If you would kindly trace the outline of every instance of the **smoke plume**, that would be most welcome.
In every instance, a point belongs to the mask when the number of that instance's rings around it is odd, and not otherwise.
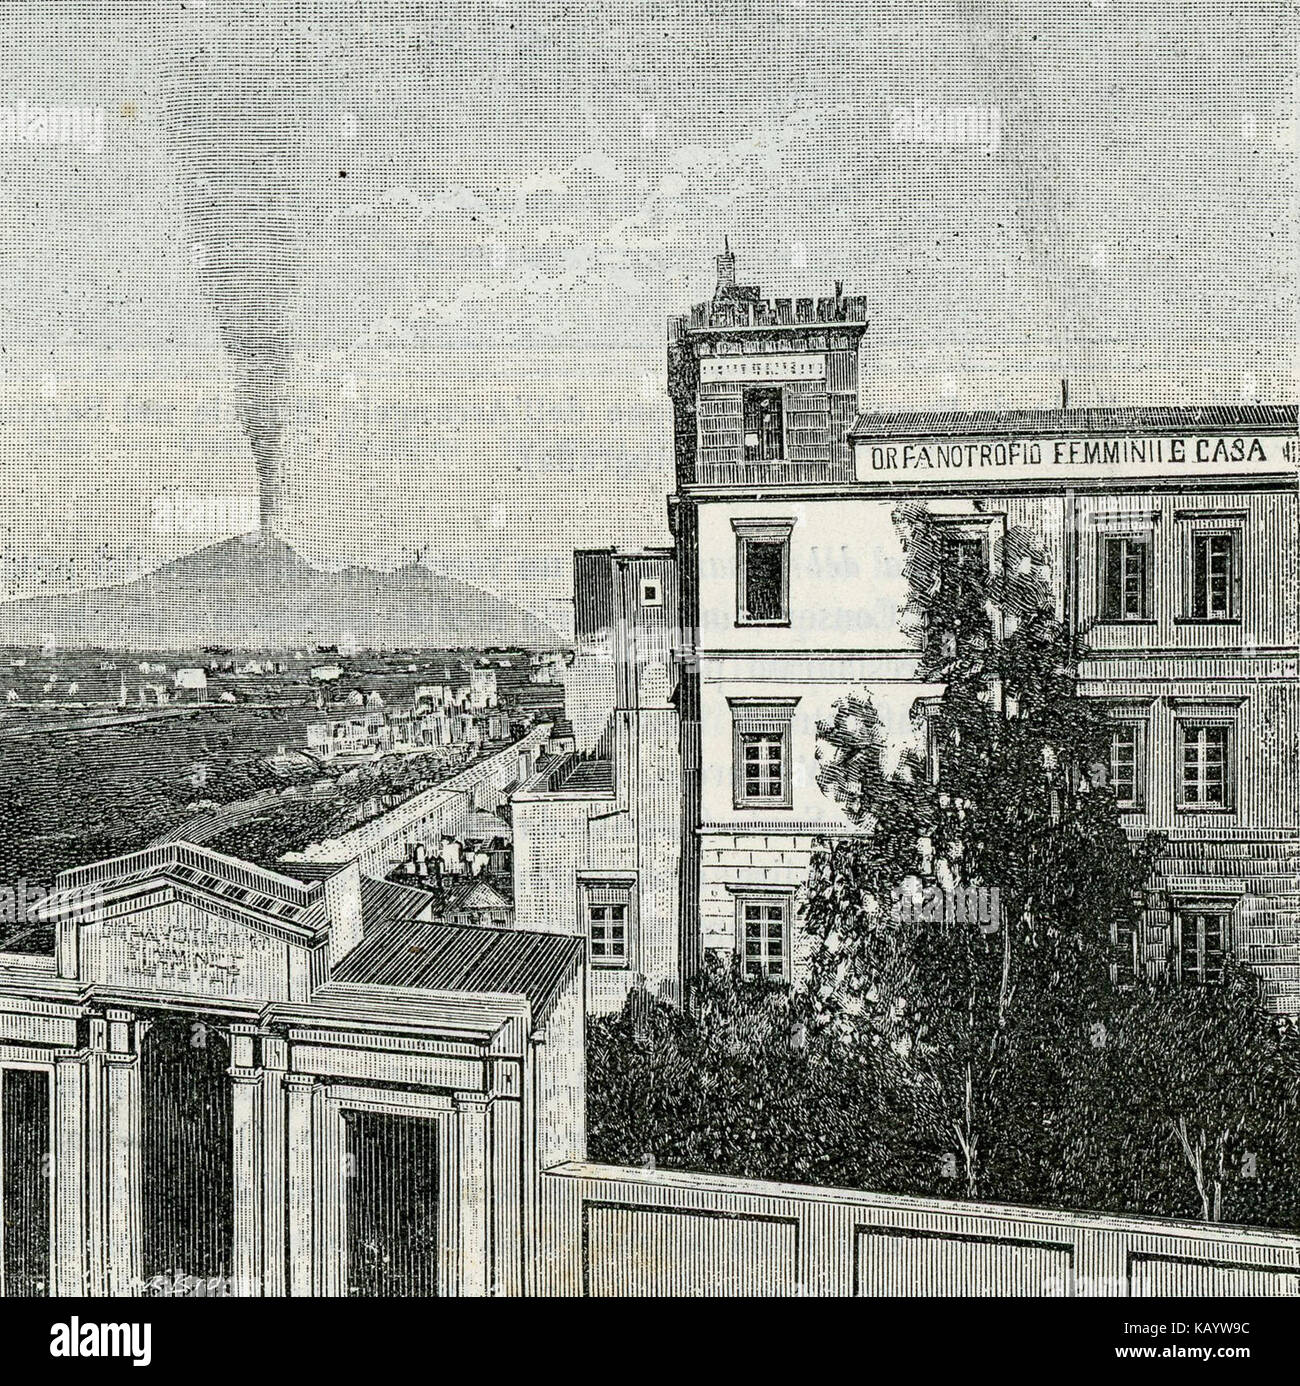
[[[216,316],[221,340],[233,366],[238,412],[256,464],[262,537],[279,532],[281,501],[281,451],[293,341],[292,315],[297,289],[297,242],[289,212],[285,173],[293,118],[273,93],[270,68],[233,67],[207,53],[196,54],[171,89],[165,107],[168,141],[178,165],[194,264]]]

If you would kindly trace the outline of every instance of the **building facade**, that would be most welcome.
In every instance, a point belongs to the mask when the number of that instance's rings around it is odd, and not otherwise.
[[[678,997],[682,966],[679,905],[682,803],[680,724],[677,706],[680,614],[676,559],[670,550],[601,550],[575,554],[576,657],[565,673],[566,714],[574,729],[574,752],[549,759],[511,796],[515,877],[515,920],[519,927],[581,934],[586,938],[590,970],[588,1005],[597,1013],[619,1009],[632,986],[645,985],[667,998]]]
[[[41,907],[58,940],[53,956],[0,955],[1,1294],[415,1295],[525,1293],[536,1233],[536,1187],[540,1170],[582,1152],[583,951],[573,938],[420,921],[409,908],[371,910],[355,862],[306,882],[182,842],[67,872]]]
[[[1058,615],[1086,641],[1082,689],[1108,703],[1115,721],[1110,769],[1134,834],[1157,829],[1169,838],[1140,937],[1129,941],[1135,969],[1212,982],[1229,953],[1257,968],[1275,1008],[1300,1010],[1300,631],[1297,624],[1297,409],[1268,406],[857,414],[858,365],[867,329],[861,301],[841,296],[790,305],[735,286],[734,261],[721,256],[716,297],[670,327],[669,374],[675,417],[677,490],[669,505],[678,556],[686,656],[679,663],[685,817],[680,917],[698,921],[701,948],[740,954],[749,972],[790,977],[799,971],[798,903],[816,837],[856,831],[816,782],[818,727],[847,693],[870,698],[896,752],[924,737],[912,715],[917,699],[937,692],[918,683],[918,646],[899,621],[908,594],[896,507],[920,503],[990,565],[1001,562],[1000,538],[1013,528],[1030,532],[1048,555]]]

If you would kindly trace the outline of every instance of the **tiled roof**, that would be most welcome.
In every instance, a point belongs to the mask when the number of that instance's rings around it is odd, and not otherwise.
[[[1052,409],[887,411],[861,414],[850,431],[850,439],[977,437],[1136,435],[1287,431],[1296,432],[1298,425],[1297,405],[1233,405],[1099,407]]]
[[[473,926],[402,922],[391,924],[364,939],[342,962],[333,975],[336,982],[464,992],[522,995],[528,1000],[534,1020],[541,1021],[581,960],[585,942],[576,936]]]

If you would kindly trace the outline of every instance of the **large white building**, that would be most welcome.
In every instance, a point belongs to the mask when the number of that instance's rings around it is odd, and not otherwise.
[[[1173,970],[1186,981],[1213,981],[1229,952],[1257,967],[1279,1009],[1300,1009],[1299,846],[1300,683],[1297,677],[1297,410],[1289,405],[859,414],[857,379],[868,332],[861,299],[769,302],[735,282],[733,257],[722,256],[716,297],[672,325],[668,367],[675,414],[677,491],[669,504],[680,570],[683,634],[675,699],[684,723],[683,931],[708,949],[740,952],[749,971],[790,977],[798,969],[798,902],[816,837],[854,831],[816,782],[817,727],[846,693],[867,693],[899,747],[920,732],[910,715],[919,696],[916,641],[901,629],[904,554],[893,513],[901,501],[922,502],[990,565],[998,560],[997,538],[1014,525],[1035,533],[1050,557],[1059,616],[1088,637],[1083,687],[1113,708],[1112,773],[1128,799],[1127,821],[1135,833],[1158,829],[1169,837],[1142,937],[1131,941],[1135,967]]]

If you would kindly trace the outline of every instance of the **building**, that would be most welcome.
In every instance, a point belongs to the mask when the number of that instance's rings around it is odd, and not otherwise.
[[[174,675],[175,696],[178,701],[197,702],[208,702],[208,686],[206,670],[200,667],[179,668]]]
[[[68,871],[37,908],[57,933],[53,955],[0,954],[0,1296],[41,1296],[750,1296],[1043,1295],[1294,1296],[1300,1289],[1300,1238],[1281,1230],[903,1196],[585,1162],[584,947],[580,938],[429,920],[430,892],[361,876],[355,864],[272,872],[184,842]]]
[[[462,926],[509,928],[514,927],[514,915],[512,902],[506,894],[485,877],[478,876],[443,877],[438,902],[438,915],[444,923]]]
[[[669,373],[675,420],[677,489],[670,503],[689,656],[679,666],[684,765],[682,920],[698,919],[702,948],[739,953],[750,971],[790,977],[798,970],[798,898],[816,837],[854,829],[816,784],[816,729],[846,692],[866,692],[899,746],[914,736],[918,645],[900,629],[904,559],[893,511],[903,501],[923,503],[982,564],[1000,562],[999,538],[1014,526],[1031,531],[1049,554],[1059,616],[1088,640],[1082,688],[1110,705],[1115,719],[1111,768],[1134,833],[1157,829],[1169,836],[1142,937],[1132,940],[1133,966],[1149,973],[1169,968],[1186,982],[1213,981],[1229,952],[1257,968],[1277,1009],[1300,1010],[1300,636],[1297,595],[1297,411],[1292,405],[858,414],[858,364],[868,326],[860,299],[768,303],[734,283],[734,258],[721,256],[716,298],[670,326]]]
[[[631,988],[641,982],[666,997],[678,997],[682,970],[679,906],[682,823],[680,724],[676,705],[678,616],[677,565],[670,549],[582,551],[575,555],[576,659],[566,673],[566,715],[574,727],[574,751],[545,760],[511,797],[515,879],[515,918],[520,928],[580,933],[587,938],[591,970],[587,1004],[596,1013],[618,1009]]]
[[[181,842],[67,872],[40,908],[58,935],[54,956],[0,955],[0,1098],[4,1111],[2,1208],[7,1228],[0,1282],[4,1294],[135,1295],[154,1293],[357,1295],[521,1294],[531,1270],[539,1171],[582,1153],[582,949],[577,939],[421,922],[401,900],[376,914],[366,908],[355,864],[306,882]]]

